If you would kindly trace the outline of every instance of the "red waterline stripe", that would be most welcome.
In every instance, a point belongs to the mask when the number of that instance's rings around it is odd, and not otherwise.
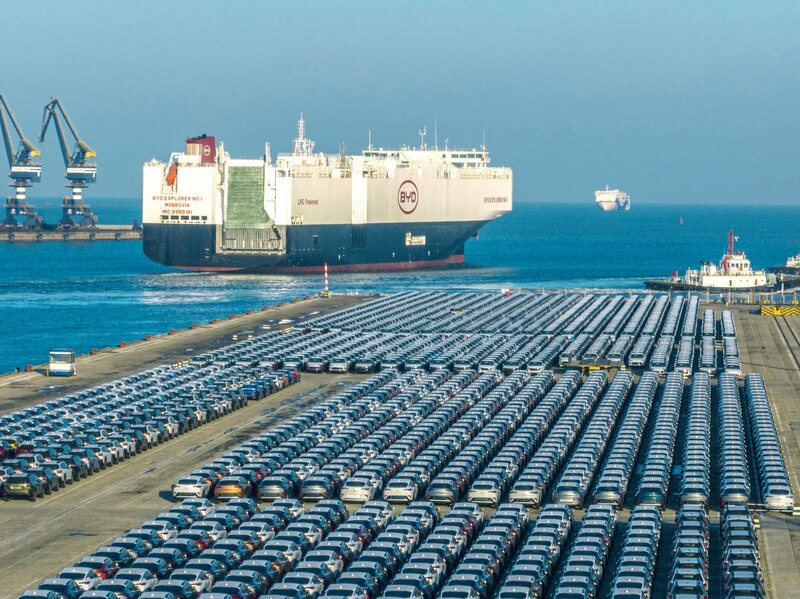
[[[464,254],[457,254],[441,260],[374,263],[339,265],[329,265],[329,272],[383,272],[416,270],[428,268],[435,268],[443,266],[464,264]],[[173,267],[185,270],[203,272],[258,272],[282,274],[303,273],[323,273],[324,265],[317,266],[293,267],[200,267],[178,266]]]

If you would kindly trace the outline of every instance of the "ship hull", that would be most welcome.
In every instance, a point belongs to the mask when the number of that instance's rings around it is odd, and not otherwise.
[[[800,267],[786,266],[773,266],[766,269],[770,272],[776,274],[782,274],[787,275],[800,276]]]
[[[602,211],[626,211],[630,210],[630,203],[626,201],[627,202],[609,201],[597,201],[596,204]]]
[[[792,279],[776,282],[778,283],[757,286],[743,287],[715,287],[689,284],[678,281],[674,282],[670,280],[647,280],[643,282],[646,289],[657,291],[688,292],[717,293],[744,293],[767,292],[773,292],[791,289],[797,287],[800,283],[800,279]]]
[[[599,202],[599,201],[595,204],[603,211],[616,211],[619,207],[616,201],[604,202]]]
[[[321,271],[326,263],[332,272],[362,272],[435,268],[464,264],[464,243],[488,221],[365,224],[357,228],[349,225],[312,225],[290,226],[286,228],[286,252],[216,251],[221,225],[199,225],[147,224],[143,226],[143,250],[149,259],[167,266],[196,271],[225,272],[296,273]],[[413,232],[413,245],[408,243],[408,232]]]

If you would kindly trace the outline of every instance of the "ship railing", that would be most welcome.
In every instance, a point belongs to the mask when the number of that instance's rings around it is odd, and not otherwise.
[[[464,168],[457,171],[459,179],[509,179],[511,176],[511,169],[495,168]]]

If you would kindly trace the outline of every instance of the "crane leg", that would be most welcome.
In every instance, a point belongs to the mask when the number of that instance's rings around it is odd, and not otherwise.
[[[43,217],[37,213],[34,207],[27,202],[26,193],[26,186],[18,183],[16,185],[12,184],[15,188],[15,195],[7,197],[5,206],[6,216],[4,220],[0,224],[5,228],[17,228],[21,227],[30,230],[35,229],[43,224]],[[24,216],[22,224],[16,219]]]
[[[83,203],[82,191],[85,186],[74,185],[70,187],[73,196],[63,198],[62,207],[62,217],[58,224],[59,229],[93,228],[99,220],[98,216],[94,214],[90,206]]]

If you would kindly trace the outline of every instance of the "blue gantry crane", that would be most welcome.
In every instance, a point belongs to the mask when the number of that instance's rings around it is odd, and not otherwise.
[[[90,206],[83,203],[83,191],[91,183],[96,182],[97,168],[96,164],[87,160],[95,157],[96,153],[86,142],[82,140],[63,106],[58,98],[52,98],[50,102],[45,106],[39,142],[44,142],[47,129],[51,121],[55,123],[56,131],[59,141],[63,158],[66,168],[66,185],[71,191],[71,195],[63,197],[62,210],[62,217],[58,224],[60,229],[83,228],[90,228],[95,226],[98,221],[97,215],[93,213]],[[62,125],[62,118],[74,140],[74,148],[70,151],[65,131]],[[75,217],[82,217],[79,222]]]
[[[0,225],[10,228],[17,228],[21,227],[31,229],[41,226],[43,219],[27,201],[26,191],[32,184],[41,180],[41,164],[37,163],[33,158],[40,156],[40,152],[31,141],[26,138],[15,117],[4,95],[0,93],[0,127],[10,168],[11,187],[15,190],[14,196],[7,196],[5,206],[6,216]],[[18,149],[14,150],[10,131],[6,117],[6,113],[19,139]],[[22,223],[16,219],[23,218]]]

